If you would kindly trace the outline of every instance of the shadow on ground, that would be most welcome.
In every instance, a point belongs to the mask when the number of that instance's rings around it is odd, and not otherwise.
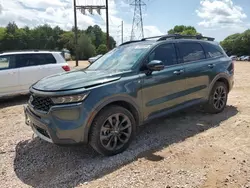
[[[24,183],[34,187],[73,187],[82,183],[90,181],[101,177],[116,170],[125,165],[139,158],[144,158],[153,161],[159,161],[163,159],[163,157],[155,155],[155,152],[167,147],[171,144],[181,142],[188,138],[207,130],[219,126],[221,122],[237,114],[238,112],[236,108],[232,106],[228,106],[222,114],[212,115],[206,114],[192,110],[184,111],[167,118],[163,118],[153,122],[140,129],[137,137],[127,151],[112,157],[104,157],[97,154],[90,148],[88,146],[66,147],[60,147],[43,141],[37,138],[19,143],[16,147],[16,154],[14,162],[14,170],[19,179],[24,182]]]
[[[29,95],[19,95],[21,96],[16,96],[5,98],[0,98],[0,109],[8,107],[10,107],[18,105],[26,104],[29,98]]]

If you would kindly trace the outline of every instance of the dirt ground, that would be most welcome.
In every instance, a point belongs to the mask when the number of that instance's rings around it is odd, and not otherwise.
[[[142,128],[129,149],[121,154],[111,157],[103,157],[97,154],[88,146],[62,147],[47,143],[33,136],[31,129],[25,125],[22,105],[26,103],[28,96],[22,96],[0,102],[0,187],[115,187],[162,187],[169,188],[192,187],[213,188],[217,187],[244,188],[250,187],[250,93],[250,62],[237,62],[235,66],[236,72],[234,89],[229,95],[228,105],[223,113],[214,115],[205,114],[194,109],[191,109],[151,123]]]
[[[83,61],[81,60],[77,63],[79,64],[76,68],[76,62],[74,61],[69,61],[67,62],[72,69],[78,69],[83,68],[89,65],[89,62],[87,61]]]

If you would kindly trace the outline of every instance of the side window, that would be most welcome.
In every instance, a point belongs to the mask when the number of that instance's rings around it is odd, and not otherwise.
[[[38,63],[36,59],[35,59],[33,54],[20,54],[16,55],[16,60],[17,66],[21,68],[24,67],[34,66],[38,65]]]
[[[32,54],[31,56],[33,61],[34,60],[35,61],[37,65],[43,65],[47,64],[45,57],[45,54]]]
[[[56,63],[56,61],[52,54],[40,53],[42,54],[36,53],[32,54],[20,54],[16,55],[16,59],[17,61],[18,67],[25,67],[41,65],[52,64]]]
[[[3,55],[5,56],[0,56],[0,70],[9,69],[10,67],[10,65],[11,57],[7,55]]]
[[[0,57],[0,70],[8,69],[17,68],[15,59],[15,55],[3,55],[1,56]]]
[[[176,64],[177,64],[177,60],[176,51],[174,45],[169,43],[170,44],[164,44],[160,46],[159,46],[149,55],[148,62],[152,61],[153,60],[159,60],[163,62],[165,66],[170,66]]]
[[[46,61],[46,64],[56,64],[56,60],[52,54],[48,53],[49,54],[43,54]]]
[[[200,60],[205,59],[205,54],[202,47],[199,43],[179,43],[178,45],[180,52],[182,58],[184,62],[189,62],[196,61]]]
[[[223,53],[220,47],[218,46],[217,46],[210,44],[205,44],[203,45],[204,47],[206,52],[206,56],[209,58],[218,57],[222,55],[223,55]]]

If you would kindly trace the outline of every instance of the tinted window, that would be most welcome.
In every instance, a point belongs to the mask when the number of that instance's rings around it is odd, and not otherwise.
[[[16,68],[15,65],[15,60],[14,56],[10,55],[4,55],[0,56],[0,70],[8,69],[12,68]]]
[[[49,54],[41,54],[44,55],[45,61],[46,59],[46,64],[55,64],[56,62],[56,60],[53,55],[48,53]]]
[[[152,61],[153,60],[159,60],[163,62],[165,66],[168,66],[173,65],[177,63],[177,59],[176,52],[175,48],[173,44],[165,44],[156,48],[149,56],[148,62]]]
[[[178,44],[180,52],[184,62],[199,61],[197,60],[205,59],[205,54],[202,47],[199,43],[180,43]]]
[[[16,55],[16,60],[18,68],[19,67],[25,67],[41,65],[56,63],[56,61],[52,54],[48,54],[42,53],[44,54],[20,54]]]
[[[206,56],[209,58],[210,56],[210,58],[217,57],[223,55],[222,49],[218,46],[216,45],[207,44],[203,44],[204,47],[206,52]]]

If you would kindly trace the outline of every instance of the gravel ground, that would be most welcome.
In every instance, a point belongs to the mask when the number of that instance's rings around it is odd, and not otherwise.
[[[80,69],[85,67],[89,65],[89,62],[88,61],[84,61],[80,60],[79,63],[78,67],[76,67],[76,62],[74,61],[67,61],[67,62],[72,69]]]
[[[250,94],[250,63],[237,61],[235,78],[236,84],[229,97],[228,105],[223,113],[215,115],[204,114],[194,109],[191,109],[151,123],[140,129],[136,138],[129,149],[123,153],[112,157],[104,157],[100,156],[87,146],[67,147],[60,147],[43,141],[33,136],[31,129],[24,122],[23,105],[27,100],[27,96],[18,97],[0,102],[0,181],[1,187],[121,187],[165,187],[169,188],[192,187],[220,187],[245,188],[250,187],[250,122]]]

